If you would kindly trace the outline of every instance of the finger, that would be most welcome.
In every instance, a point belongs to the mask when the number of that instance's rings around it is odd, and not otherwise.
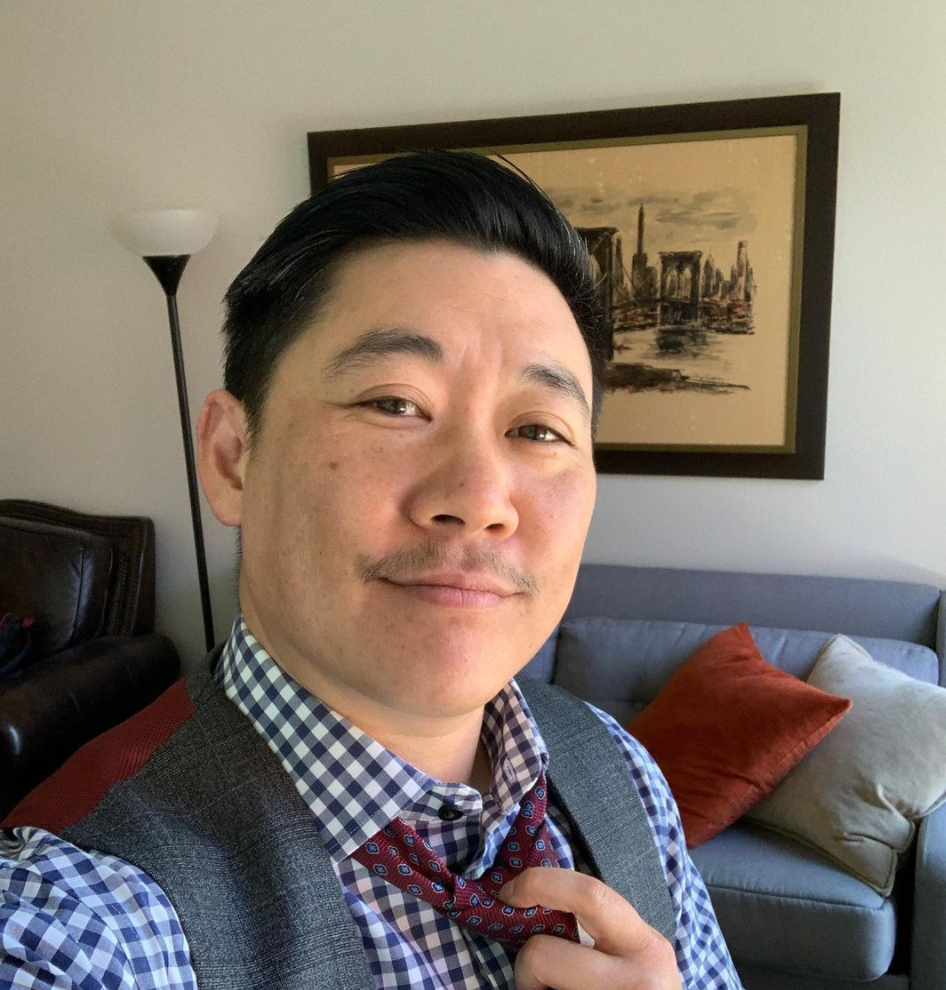
[[[524,869],[515,880],[505,885],[499,892],[500,900],[517,907],[544,906],[573,913],[581,926],[594,940],[595,949],[611,954],[624,956],[644,951],[666,940],[645,922],[629,902],[597,878],[566,869],[542,867]]]
[[[515,990],[600,990],[615,990],[619,987],[647,988],[646,974],[642,971],[636,974],[627,967],[636,965],[635,961],[613,956],[554,936],[536,935],[531,937],[519,951],[516,957],[514,971]]]

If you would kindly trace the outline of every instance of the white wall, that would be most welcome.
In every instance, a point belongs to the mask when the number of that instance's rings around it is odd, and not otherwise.
[[[377,0],[249,2],[245,0],[69,0],[0,0],[0,496],[44,500],[86,511],[150,515],[158,533],[158,625],[191,661],[204,651],[171,353],[162,294],[146,267],[111,241],[106,222],[126,210],[198,205],[220,213],[219,234],[187,269],[179,292],[192,418],[207,392],[221,383],[220,300],[228,284],[280,218],[308,193],[305,133],[312,130],[534,114],[840,90],[842,111],[826,477],[822,482],[602,476],[587,560],[895,578],[946,585],[946,334],[942,266],[946,213],[946,5],[934,0],[904,4],[879,0],[652,2]],[[219,638],[226,634],[235,611],[232,534],[203,512]]]

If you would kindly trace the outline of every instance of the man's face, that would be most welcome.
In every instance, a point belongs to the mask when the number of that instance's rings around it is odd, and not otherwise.
[[[531,658],[558,622],[571,595],[594,504],[596,485],[588,414],[574,390],[591,403],[592,375],[588,352],[567,303],[547,276],[511,254],[487,254],[446,242],[375,246],[355,255],[342,266],[325,312],[284,354],[275,370],[258,440],[245,465],[240,511],[243,553],[239,598],[250,629],[289,672],[343,714],[366,706],[414,715],[456,716],[482,706]],[[456,591],[463,584],[491,588],[496,594]]]

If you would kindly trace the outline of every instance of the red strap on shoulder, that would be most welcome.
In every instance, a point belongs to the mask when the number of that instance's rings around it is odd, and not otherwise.
[[[79,821],[93,811],[105,796],[110,787],[140,770],[158,747],[196,711],[182,680],[178,681],[144,709],[82,746],[60,768],[23,798],[0,824],[2,828],[38,826],[55,833]]]

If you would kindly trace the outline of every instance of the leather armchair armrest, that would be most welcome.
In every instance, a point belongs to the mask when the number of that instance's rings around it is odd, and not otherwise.
[[[180,659],[172,642],[162,634],[151,633],[133,637],[114,636],[97,638],[37,662],[0,683],[0,819],[31,790],[54,771],[84,743],[131,716],[155,699],[179,677]]]
[[[946,804],[920,822],[917,835],[916,866],[914,892],[910,984],[911,990],[940,990],[946,986],[946,940],[943,935],[946,930]]]

